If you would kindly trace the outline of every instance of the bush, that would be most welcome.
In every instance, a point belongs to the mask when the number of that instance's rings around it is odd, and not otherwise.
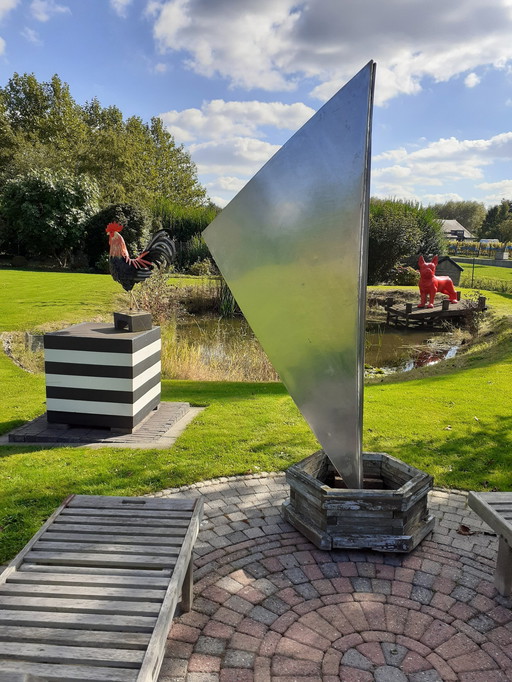
[[[368,275],[368,284],[374,284],[387,281],[390,276],[390,270],[411,256],[422,253],[444,254],[446,249],[444,237],[441,228],[441,221],[437,218],[432,210],[415,203],[392,200],[372,199],[370,203],[369,228]]]
[[[189,274],[196,276],[202,276],[206,277],[210,276],[214,274],[215,268],[210,258],[205,258],[204,260],[199,260],[194,263],[188,268]]]
[[[181,206],[177,205],[165,198],[161,198],[154,202],[151,208],[154,229],[168,229],[177,242],[188,242],[195,236],[200,234],[219,213],[220,209],[212,204],[204,206]]]
[[[90,267],[103,271],[104,254],[108,254],[108,236],[106,232],[107,225],[113,221],[123,225],[122,235],[131,256],[135,257],[141,253],[149,241],[151,229],[151,220],[147,212],[135,206],[128,204],[112,204],[94,215],[88,220],[85,226],[85,252]]]
[[[98,189],[96,183],[86,176],[72,176],[66,173],[45,171],[33,171],[6,181],[0,194],[0,249],[7,253],[38,259],[50,258],[55,259],[63,266],[67,265],[73,253],[78,252],[83,246],[86,220],[97,210]]]
[[[399,265],[390,270],[388,282],[390,284],[402,286],[413,286],[418,285],[420,277],[419,272],[412,267],[403,265]]]

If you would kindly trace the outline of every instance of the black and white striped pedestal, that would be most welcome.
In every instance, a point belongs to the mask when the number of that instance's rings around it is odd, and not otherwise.
[[[159,404],[161,393],[161,336],[159,327],[140,332],[128,332],[117,329],[111,325],[98,323],[83,323],[44,336],[47,409],[47,422],[85,426],[102,427],[131,431]]]

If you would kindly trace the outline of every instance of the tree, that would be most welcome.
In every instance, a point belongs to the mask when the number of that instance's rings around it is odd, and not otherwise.
[[[23,255],[30,258],[51,257],[57,259],[61,265],[66,265],[71,255],[82,247],[84,238],[84,223],[97,209],[98,188],[95,182],[86,176],[74,176],[64,173],[56,173],[46,170],[32,172],[6,181],[0,194],[0,248],[8,253]]]
[[[123,225],[123,238],[131,255],[135,256],[142,252],[148,241],[151,229],[151,221],[147,212],[129,204],[113,204],[92,215],[87,221],[84,227],[85,239],[84,251],[90,267],[101,267],[102,257],[106,261],[108,254],[108,237],[106,233],[106,228],[109,223],[116,222]]]
[[[448,220],[453,219],[457,220],[460,224],[477,236],[486,215],[486,210],[483,203],[475,201],[462,201],[451,201],[436,204],[431,207],[439,218]]]
[[[487,212],[480,231],[480,237],[488,239],[497,239],[501,241],[509,241],[503,238],[502,229],[506,234],[509,228],[505,225],[512,216],[512,203],[507,200],[503,199],[499,205],[495,205],[489,208]]]
[[[374,284],[386,281],[392,268],[405,261],[412,256],[422,253],[426,255],[431,253],[440,254],[445,251],[445,241],[442,233],[440,221],[430,208],[424,208],[416,203],[393,200],[372,199],[370,203],[369,230],[368,284]]]
[[[48,82],[38,82],[33,74],[20,75],[15,73],[4,88],[0,88],[0,179],[11,178],[34,169],[88,175],[96,180],[100,188],[100,202],[103,207],[113,203],[130,203],[148,207],[159,196],[181,205],[198,206],[206,204],[206,192],[198,181],[196,168],[187,151],[176,143],[159,118],[152,118],[150,124],[135,116],[125,119],[117,106],[103,107],[95,98],[83,105],[78,105],[71,96],[69,86],[56,75]]]

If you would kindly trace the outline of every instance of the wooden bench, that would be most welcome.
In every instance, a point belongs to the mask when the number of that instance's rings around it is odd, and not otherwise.
[[[507,596],[512,593],[512,492],[479,493],[475,492],[469,492],[468,499],[468,505],[474,511],[499,535],[499,543],[494,584],[500,594]]]
[[[192,553],[202,515],[202,500],[131,497],[109,497],[76,495],[66,500],[0,576],[0,670],[5,679],[22,680],[113,682],[155,682],[161,667],[167,637],[180,596],[183,611],[190,610],[192,601]]]

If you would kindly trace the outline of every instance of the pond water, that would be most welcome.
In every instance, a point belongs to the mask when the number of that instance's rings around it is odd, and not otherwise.
[[[366,332],[365,351],[365,364],[372,367],[387,368],[393,371],[407,371],[416,367],[432,364],[446,357],[453,357],[457,351],[456,347],[446,343],[436,341],[443,339],[443,334],[435,334],[429,330],[399,329],[389,328],[384,325],[379,325]],[[221,359],[235,353],[240,354],[246,346],[253,348],[256,342],[252,331],[246,321],[240,318],[228,319],[216,319],[209,317],[195,317],[179,321],[176,330],[177,341],[186,341],[199,348],[203,359]],[[433,338],[435,343],[427,343]]]

